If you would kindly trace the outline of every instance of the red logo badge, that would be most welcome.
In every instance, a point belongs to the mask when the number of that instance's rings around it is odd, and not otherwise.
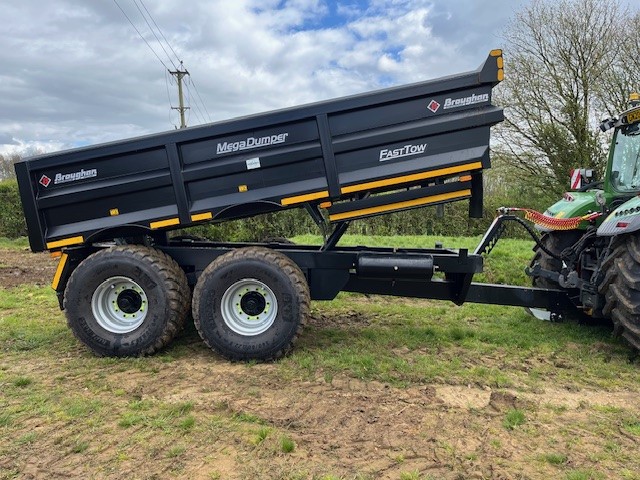
[[[441,106],[437,101],[433,100],[431,100],[431,101],[427,107],[431,112],[436,113],[440,107]]]
[[[51,183],[51,179],[45,175],[43,174],[39,181],[39,183],[45,187],[46,188]]]

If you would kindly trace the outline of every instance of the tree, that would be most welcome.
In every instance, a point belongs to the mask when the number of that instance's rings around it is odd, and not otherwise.
[[[628,100],[630,92],[640,92],[640,36],[633,33],[640,31],[640,10],[631,15],[622,19],[618,34],[620,38],[615,48],[619,49],[617,60],[607,71],[598,91],[600,99],[600,110],[612,116],[617,114],[628,107]]]
[[[15,177],[14,163],[20,160],[21,156],[16,153],[11,154],[6,155],[0,154],[0,180],[10,179]]]
[[[633,20],[617,0],[535,0],[516,15],[506,34],[506,78],[497,94],[498,102],[505,106],[506,120],[498,131],[499,141],[496,149],[533,183],[545,189],[559,192],[566,189],[571,167],[593,168],[602,175],[606,159],[606,138],[599,133],[598,122],[607,113],[603,106],[617,96],[606,94],[608,82],[612,82],[624,56],[621,39],[624,31]],[[619,90],[627,88],[632,79],[625,79]],[[637,49],[633,60],[637,60]]]

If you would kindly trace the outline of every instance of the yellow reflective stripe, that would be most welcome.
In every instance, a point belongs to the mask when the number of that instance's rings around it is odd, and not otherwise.
[[[492,56],[497,57],[502,55],[502,50],[500,49],[495,49],[490,51],[490,56]]]
[[[483,168],[481,162],[475,162],[473,163],[439,169],[426,172],[395,177],[383,180],[369,182],[347,186],[341,188],[341,193],[344,194],[387,186],[407,183],[430,178]]]
[[[51,286],[53,289],[57,291],[62,275],[68,259],[68,255],[65,253],[61,255]]]
[[[191,219],[193,222],[200,221],[209,220],[213,218],[212,212],[207,212],[205,213],[195,214],[191,215]]]
[[[468,189],[459,191],[435,195],[412,200],[411,200],[357,210],[330,215],[330,220],[335,221],[385,212],[393,210],[408,208],[417,206],[426,205],[432,203],[465,197],[471,195],[471,190]]]
[[[284,206],[293,205],[291,204],[301,203],[318,199],[327,198],[329,195],[328,191],[322,191],[306,194],[296,196],[288,197],[281,199],[281,204]]]
[[[47,249],[59,248],[72,245],[80,244],[84,242],[83,236],[77,236],[75,237],[71,237],[66,239],[49,242],[47,244]]]
[[[178,225],[180,222],[178,217],[159,221],[153,222],[150,223],[150,228],[152,229],[156,229],[169,226]]]

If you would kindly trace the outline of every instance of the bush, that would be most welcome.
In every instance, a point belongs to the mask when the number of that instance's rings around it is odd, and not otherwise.
[[[425,207],[353,221],[348,230],[349,234],[364,235],[412,235],[461,236],[476,236],[484,233],[496,215],[496,209],[503,206],[512,207],[526,207],[544,211],[555,200],[542,198],[530,200],[531,204],[523,204],[522,198],[530,199],[531,195],[517,196],[513,195],[489,195],[485,197],[483,218],[476,219],[468,217],[468,201],[463,201],[446,204],[442,208],[445,216],[440,216],[436,207]],[[204,225],[182,230],[177,234],[197,236],[216,241],[259,241],[275,237],[292,237],[297,235],[322,233],[304,209],[294,209],[285,211],[260,215],[254,217],[211,225]],[[505,236],[512,238],[530,238],[523,228],[515,225],[509,225]]]
[[[17,183],[15,180],[5,180],[0,182],[0,237],[6,237],[12,239],[27,235],[27,230],[19,195]]]

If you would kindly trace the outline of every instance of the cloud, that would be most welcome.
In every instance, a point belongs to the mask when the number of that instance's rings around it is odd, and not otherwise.
[[[475,69],[489,50],[500,45],[495,36],[516,2],[497,0],[491,10],[472,0],[370,0],[236,0],[232,2],[217,0],[162,0],[144,3],[191,74],[186,93],[191,108],[188,113],[190,125],[299,104]],[[3,28],[0,32],[0,61],[4,68],[0,76],[0,132],[15,145],[63,148],[102,142],[171,129],[179,122],[174,107],[178,104],[175,83],[165,70],[178,67],[178,59],[167,46],[167,54],[160,48],[132,0],[117,1],[166,65],[162,65],[113,2],[87,2],[83,0],[58,0],[54,2],[23,0],[3,6]]]
[[[14,139],[12,135],[6,133],[0,132],[0,145],[18,145],[19,143]]]

